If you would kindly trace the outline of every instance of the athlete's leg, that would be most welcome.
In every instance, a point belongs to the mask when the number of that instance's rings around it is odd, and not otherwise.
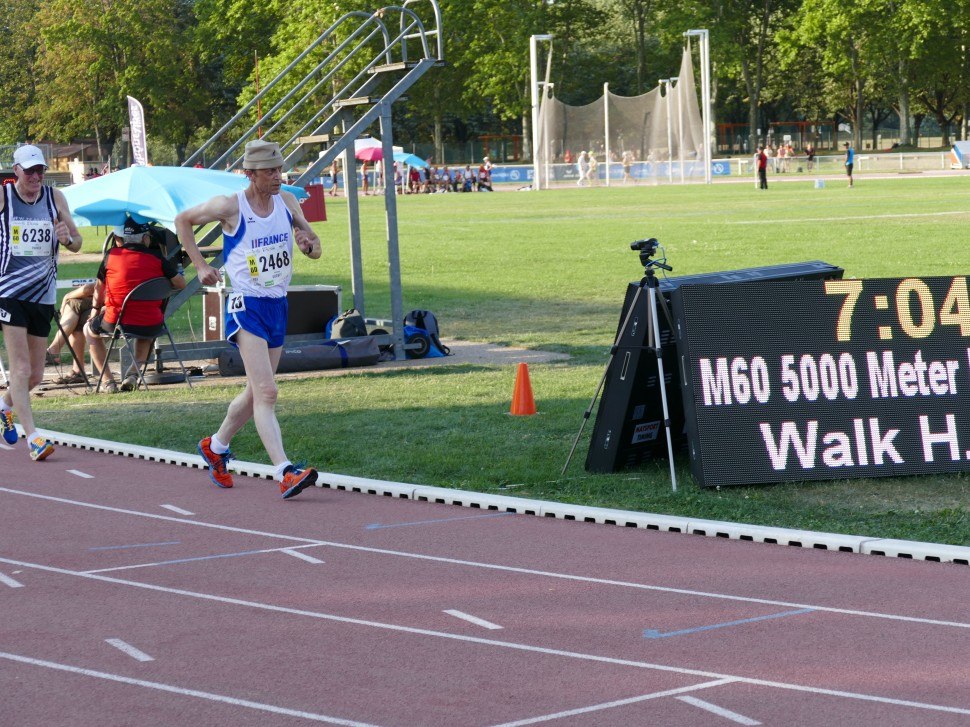
[[[9,372],[9,387],[2,397],[7,406],[13,408],[25,432],[29,434],[36,431],[30,404],[30,390],[39,383],[42,376],[46,350],[46,339],[39,339],[35,336],[29,336],[25,327],[2,325],[2,329],[8,358]],[[40,379],[33,375],[33,338],[42,341],[40,353]]]
[[[287,461],[282,442],[282,435],[275,413],[277,390],[275,372],[282,354],[282,347],[270,348],[265,340],[242,329],[236,333],[235,340],[244,363],[247,379],[246,389],[231,402],[225,418],[216,435],[219,442],[228,445],[234,435],[252,418],[262,442],[273,464],[278,465]]]

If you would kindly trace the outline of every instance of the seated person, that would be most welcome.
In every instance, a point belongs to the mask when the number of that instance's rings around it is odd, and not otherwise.
[[[491,181],[492,165],[488,156],[485,156],[478,170],[478,175],[477,192],[486,191],[490,192],[493,191]]]
[[[124,226],[115,228],[114,233],[116,246],[109,250],[98,272],[93,297],[93,314],[83,330],[90,346],[92,361],[98,370],[104,370],[103,385],[109,393],[116,393],[118,388],[106,359],[106,349],[102,336],[112,334],[126,296],[138,285],[153,278],[167,277],[175,289],[185,289],[186,282],[173,261],[166,259],[153,243],[150,227],[128,218]],[[163,314],[159,301],[132,301],[126,310],[124,326],[127,333],[148,337],[135,339],[135,367],[141,367],[147,361],[153,339],[161,330]],[[121,391],[133,391],[138,385],[138,375],[133,368],[121,385]]]
[[[59,323],[64,335],[59,329],[47,349],[46,360],[47,365],[60,364],[61,349],[68,343],[74,354],[73,365],[70,373],[57,378],[53,383],[64,385],[85,383],[86,378],[78,363],[83,366],[85,349],[85,341],[83,327],[91,313],[94,288],[94,283],[86,283],[74,289],[65,295],[62,301],[59,314]]]
[[[408,182],[409,180],[408,189],[409,193],[419,193],[421,184],[421,173],[417,167],[412,166],[409,170],[408,175]]]

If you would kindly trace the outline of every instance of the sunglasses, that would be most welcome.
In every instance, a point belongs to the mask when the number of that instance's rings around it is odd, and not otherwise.
[[[29,168],[21,168],[25,176],[44,176],[46,169],[45,167],[39,165]]]

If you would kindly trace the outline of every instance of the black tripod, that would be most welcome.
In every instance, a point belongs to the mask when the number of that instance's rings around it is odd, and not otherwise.
[[[583,420],[562,470],[561,476],[565,474],[583,432],[607,379],[623,336],[637,307],[638,301],[645,288],[647,292],[649,316],[646,346],[652,349],[656,357],[658,373],[658,385],[660,390],[672,486],[673,491],[677,492],[677,486],[673,452],[673,445],[659,330],[658,304],[663,307],[665,315],[673,330],[672,319],[663,297],[659,292],[659,281],[654,273],[657,268],[667,271],[672,271],[672,267],[661,261],[651,259],[659,245],[657,239],[651,238],[631,243],[631,249],[639,250],[641,263],[644,267],[644,275],[640,281],[611,349],[609,359],[589,406],[583,414]]]

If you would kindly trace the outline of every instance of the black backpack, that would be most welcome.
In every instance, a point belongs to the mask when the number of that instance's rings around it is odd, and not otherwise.
[[[352,307],[333,319],[330,324],[329,331],[329,339],[335,339],[348,338],[368,335],[364,319],[360,313]]]
[[[450,355],[450,348],[444,345],[441,341],[439,335],[439,326],[435,315],[431,311],[414,309],[405,316],[404,324],[425,330],[428,334],[433,344],[445,355]]]

